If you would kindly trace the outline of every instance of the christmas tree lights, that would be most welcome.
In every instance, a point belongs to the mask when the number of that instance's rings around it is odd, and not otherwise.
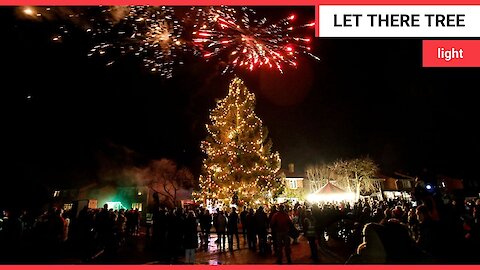
[[[203,162],[203,171],[199,183],[200,191],[195,193],[195,197],[201,202],[222,203],[226,205],[233,204],[268,204],[279,194],[284,190],[278,174],[281,162],[278,152],[271,153],[272,142],[267,137],[268,133],[260,118],[256,116],[254,111],[255,101],[255,95],[249,91],[241,79],[235,78],[230,82],[228,96],[217,102],[217,106],[210,113],[210,123],[206,125],[208,133],[206,140],[201,142],[201,149],[207,156]]]

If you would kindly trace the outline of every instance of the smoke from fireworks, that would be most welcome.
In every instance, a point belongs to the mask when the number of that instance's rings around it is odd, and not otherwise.
[[[206,10],[200,10],[197,16],[203,19],[198,21],[197,30],[193,33],[195,37],[193,41],[200,51],[205,59],[209,59],[216,56],[225,59],[227,65],[223,72],[232,71],[236,68],[245,68],[251,71],[258,68],[266,67],[275,69],[283,73],[284,65],[297,67],[297,56],[302,53],[319,60],[316,56],[310,53],[310,46],[311,38],[296,35],[296,30],[314,26],[314,23],[305,24],[298,27],[291,26],[297,16],[293,15],[271,24],[266,18],[255,19],[256,13],[251,9],[244,7],[239,10],[223,6],[218,8],[213,7]]]

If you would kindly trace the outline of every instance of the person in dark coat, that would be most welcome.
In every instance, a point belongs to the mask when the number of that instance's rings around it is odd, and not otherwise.
[[[202,237],[203,235],[204,239],[202,239],[203,243],[203,247],[205,251],[207,251],[209,242],[210,233],[212,225],[212,217],[208,209],[205,209],[203,213],[200,217],[200,224],[202,232]]]
[[[168,254],[168,259],[173,262],[176,262],[181,251],[182,241],[182,233],[183,223],[182,214],[180,209],[173,210],[172,208],[167,216],[167,239],[166,250]]]
[[[221,251],[225,251],[225,236],[227,228],[227,218],[223,212],[222,210],[219,210],[214,221],[214,224],[216,229],[218,241],[218,249]]]
[[[254,251],[256,251],[256,245],[257,243],[255,226],[254,211],[251,207],[246,217],[245,225],[247,230],[247,236],[248,248]]]
[[[96,215],[95,219],[97,234],[98,232],[97,240],[100,248],[104,248],[107,250],[111,251],[113,238],[113,234],[114,220],[111,215],[108,209],[108,204],[104,204],[103,209]]]
[[[383,264],[387,263],[387,253],[384,242],[386,231],[385,227],[383,225],[376,223],[369,223],[364,226],[363,231],[363,242],[358,247],[356,253],[349,257],[346,263],[349,264]]]
[[[419,205],[416,210],[417,219],[419,222],[418,238],[416,242],[421,249],[431,255],[437,258],[437,259],[441,257],[440,254],[441,254],[440,249],[443,247],[441,239],[443,238],[440,231],[440,227],[439,223],[432,218],[430,213],[428,209],[425,205]]]
[[[278,246],[276,242],[277,240],[275,236],[276,234],[275,228],[273,228],[269,225],[271,230],[272,239],[273,251],[275,255],[277,252],[276,247],[277,249],[277,245]],[[270,210],[270,212],[268,218],[268,224],[272,224],[271,223],[272,218],[277,212],[277,208],[274,204]]]
[[[318,254],[318,250],[316,241],[315,220],[310,209],[306,209],[306,213],[302,223],[302,227],[304,232],[304,235],[307,239],[310,247],[311,255],[311,259],[315,261],[319,260]]]
[[[267,253],[266,246],[267,248],[267,233],[269,221],[268,222],[268,217],[264,211],[262,206],[260,206],[254,215],[255,229],[258,239],[260,255],[261,254],[263,255]]]
[[[292,264],[291,257],[291,253],[289,232],[291,227],[294,225],[288,214],[286,210],[284,205],[280,205],[279,211],[274,214],[270,222],[270,226],[275,234],[271,235],[276,239],[276,243],[277,247],[276,246],[277,263],[280,264],[282,263],[283,249],[285,250],[285,254],[287,259],[287,263]]]
[[[185,252],[185,264],[195,264],[195,251],[198,247],[198,234],[197,229],[198,227],[197,220],[193,211],[189,211],[184,223],[184,236],[183,236]]]
[[[247,208],[248,207],[244,206],[243,210],[240,214],[240,220],[242,227],[242,232],[245,244],[247,241],[247,217],[248,213]]]
[[[238,231],[239,215],[237,214],[235,206],[234,208],[233,206],[230,215],[229,213],[227,227],[228,233],[228,238],[229,250],[233,252],[233,238],[235,235],[237,245],[237,249],[241,249],[240,248],[239,236]]]

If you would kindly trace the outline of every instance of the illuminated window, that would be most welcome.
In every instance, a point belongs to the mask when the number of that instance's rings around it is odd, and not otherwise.
[[[297,179],[289,179],[289,185],[290,189],[297,189],[298,187],[297,183]]]
[[[55,191],[54,192],[53,197],[59,197],[60,196],[60,192],[61,191],[57,190]]]
[[[142,203],[132,203],[132,208],[134,209],[138,209],[138,211],[142,211]]]
[[[72,209],[73,205],[72,203],[67,203],[69,204],[64,204],[63,207],[64,210],[67,211]]]
[[[412,188],[411,182],[409,180],[405,180],[407,181],[404,181],[403,186],[405,188]]]

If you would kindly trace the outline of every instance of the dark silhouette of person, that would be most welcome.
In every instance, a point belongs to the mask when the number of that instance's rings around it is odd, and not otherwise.
[[[304,233],[304,235],[307,239],[310,247],[311,255],[311,259],[315,261],[319,261],[318,254],[318,249],[316,241],[316,237],[315,224],[316,222],[311,210],[307,209],[305,213],[305,216],[303,220],[302,225]]]
[[[224,211],[219,210],[214,222],[216,229],[218,241],[219,250],[221,251],[225,251],[225,236],[227,229],[227,219],[223,212]]]
[[[246,205],[245,207],[244,205],[243,210],[240,214],[240,220],[242,227],[242,232],[245,244],[247,241],[247,217],[248,213]]]
[[[270,222],[270,227],[271,225],[272,230],[275,234],[273,236],[276,240],[276,244],[277,246],[276,251],[277,259],[277,263],[282,264],[283,250],[285,250],[285,256],[286,254],[287,263],[292,264],[291,257],[290,239],[289,232],[293,225],[292,221],[287,213],[284,205],[280,205],[279,211],[274,214]]]
[[[237,249],[240,249],[239,235],[238,230],[239,216],[236,211],[236,207],[231,207],[231,212],[228,217],[227,227],[228,233],[228,238],[229,250],[233,252],[233,236],[235,236],[237,247]]]
[[[206,252],[208,250],[208,246],[209,242],[211,228],[212,226],[212,217],[208,209],[205,209],[203,213],[199,218],[200,222],[200,226],[202,231],[202,235],[204,239],[202,240],[203,244],[203,248]]]
[[[256,246],[257,244],[256,233],[255,214],[253,209],[251,207],[246,217],[246,220],[245,225],[247,229],[247,236],[248,248],[251,250],[256,251]]]
[[[267,254],[267,236],[269,223],[268,221],[268,217],[264,211],[263,207],[261,206],[260,206],[254,215],[255,229],[258,239],[259,251],[261,255],[263,255]]]
[[[198,246],[198,235],[197,228],[198,226],[196,218],[193,211],[190,210],[186,218],[184,223],[183,238],[184,242],[183,244],[185,251],[185,263],[190,264],[195,264],[195,251]]]

